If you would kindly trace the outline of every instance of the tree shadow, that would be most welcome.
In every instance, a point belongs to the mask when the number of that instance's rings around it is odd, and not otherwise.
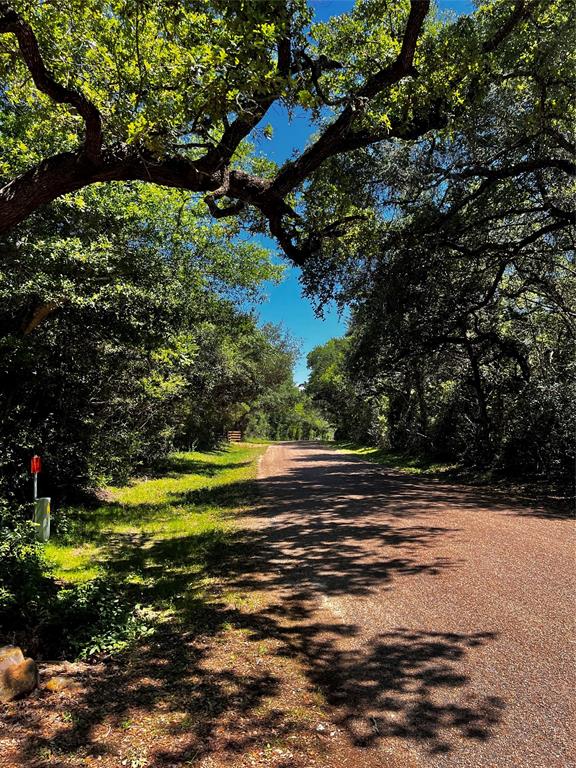
[[[144,474],[147,479],[176,478],[188,474],[198,475],[208,477],[212,477],[218,474],[224,470],[238,468],[250,465],[252,461],[222,463],[216,461],[196,460],[189,455],[183,454],[173,454],[163,459],[158,466],[147,470]],[[215,450],[202,452],[206,455],[222,456],[223,452]]]
[[[39,760],[47,755],[46,765],[73,766],[81,758],[105,758],[137,762],[139,753],[133,739],[126,747],[126,730],[139,725],[154,731],[151,745],[148,734],[142,734],[142,743],[147,745],[145,765],[156,768],[196,761],[208,756],[242,756],[276,738],[300,739],[310,737],[310,722],[300,719],[287,704],[282,670],[277,673],[273,658],[266,669],[242,662],[233,652],[223,658],[219,645],[222,629],[230,624],[246,634],[242,650],[249,657],[261,641],[276,642],[275,657],[299,660],[311,691],[321,690],[331,712],[330,719],[356,749],[367,749],[391,738],[421,743],[430,754],[450,752],[455,740],[487,741],[497,726],[505,703],[496,696],[474,697],[465,693],[469,680],[460,668],[467,654],[494,637],[489,633],[442,633],[398,628],[375,637],[365,653],[340,648],[340,641],[355,637],[358,628],[350,624],[319,622],[305,605],[306,596],[300,595],[257,612],[238,611],[222,603],[200,603],[194,625],[188,622],[163,626],[151,640],[129,655],[85,670],[82,695],[56,703],[56,710],[64,705],[67,718],[47,734],[43,721],[46,709],[54,712],[54,696],[40,691],[32,706],[12,707],[5,719],[7,730],[20,738],[12,766],[44,765]],[[443,690],[462,690],[459,699],[442,700]]]
[[[505,704],[497,695],[472,696],[468,674],[475,650],[495,639],[492,632],[442,633],[425,626],[413,631],[400,626],[365,638],[359,626],[319,607],[319,597],[366,596],[393,590],[396,582],[423,574],[434,577],[461,564],[435,554],[435,546],[458,531],[441,523],[425,524],[415,519],[421,510],[444,504],[444,491],[425,502],[420,483],[383,477],[375,484],[373,470],[330,454],[320,454],[322,466],[309,462],[261,482],[259,504],[237,515],[247,525],[234,533],[222,530],[156,540],[147,534],[119,534],[109,538],[105,568],[134,603],[170,606],[170,614],[153,637],[124,655],[86,670],[83,693],[66,703],[70,718],[46,735],[39,722],[54,699],[44,690],[37,695],[32,712],[25,702],[10,709],[6,725],[20,734],[14,765],[28,765],[47,749],[63,768],[83,756],[123,759],[122,732],[126,720],[141,722],[155,733],[145,759],[151,768],[197,761],[210,755],[242,755],[271,740],[270,734],[300,740],[310,737],[310,722],[296,716],[283,663],[293,659],[303,675],[306,696],[320,691],[333,723],[355,749],[371,748],[390,738],[420,744],[431,754],[450,751],[457,742],[489,740],[497,727]],[[257,486],[249,481],[174,495],[173,504],[194,510],[204,505],[236,510],[254,502]],[[228,590],[263,597],[252,604],[227,599]],[[263,642],[271,645],[267,665],[257,664],[257,649]],[[153,512],[153,506],[141,505],[143,515]],[[230,627],[235,640],[225,640]]]
[[[335,708],[337,723],[346,729],[354,744],[362,747],[371,746],[384,739],[392,737],[421,742],[427,751],[434,753],[452,751],[454,738],[482,741],[489,739],[500,720],[505,702],[498,696],[473,697],[466,694],[455,700],[452,695],[443,702],[441,693],[447,689],[465,689],[470,680],[459,667],[468,651],[495,638],[494,634],[487,632],[461,634],[398,628],[373,637],[369,652],[360,656],[357,651],[321,652],[310,672],[325,692],[329,703]]]
[[[454,633],[398,628],[375,635],[362,647],[342,648],[340,638],[355,638],[359,632],[357,626],[341,624],[334,626],[306,621],[314,614],[302,606],[308,595],[303,593],[290,601],[271,606],[266,613],[266,618],[276,617],[273,630],[283,639],[280,653],[289,653],[303,661],[309,680],[322,691],[333,712],[333,722],[345,731],[354,745],[363,748],[374,746],[384,740],[393,738],[419,742],[430,754],[451,752],[458,740],[486,741],[492,736],[505,708],[503,698],[494,695],[480,696],[465,692],[471,678],[461,670],[468,654],[496,638],[492,632]],[[272,630],[264,620],[255,630],[261,638]],[[455,689],[461,689],[461,696],[454,696]],[[287,624],[285,618],[292,618],[292,623]]]

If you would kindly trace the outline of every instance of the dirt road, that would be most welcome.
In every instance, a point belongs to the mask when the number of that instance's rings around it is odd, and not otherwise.
[[[365,751],[371,765],[524,768],[566,768],[576,762],[570,730],[575,722],[574,687],[575,523],[542,511],[487,500],[474,491],[390,471],[314,444],[296,443],[270,446],[259,468],[265,502],[250,524],[259,530],[259,553],[253,568],[279,596],[276,612],[290,620],[283,637],[302,661],[311,684],[323,692],[334,714],[332,721],[350,743]]]

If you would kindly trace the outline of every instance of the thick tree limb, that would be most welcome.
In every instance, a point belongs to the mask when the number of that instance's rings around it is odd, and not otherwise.
[[[511,33],[520,21],[526,18],[530,15],[531,11],[536,5],[536,1],[528,2],[525,0],[515,0],[514,7],[511,13],[505,22],[501,25],[496,33],[488,40],[484,42],[482,48],[485,53],[490,53],[497,49],[502,43]]]
[[[54,301],[51,301],[37,306],[30,316],[22,326],[22,334],[25,336],[31,333],[49,316],[62,306],[62,304]]]
[[[429,0],[411,0],[411,7],[400,53],[394,62],[368,79],[333,123],[329,125],[317,140],[295,160],[287,163],[281,168],[272,186],[274,193],[284,196],[304,180],[328,158],[338,153],[341,145],[347,137],[354,122],[366,104],[386,87],[396,83],[413,72],[412,65],[417,42],[430,6]]]
[[[281,94],[275,90],[269,90],[254,99],[250,109],[246,108],[232,123],[226,125],[222,137],[217,146],[206,155],[203,160],[204,167],[212,171],[220,169],[228,165],[234,153],[240,144],[251,132],[257,125]],[[292,49],[290,32],[288,30],[277,42],[277,73],[281,78],[289,76],[292,63]],[[283,5],[279,10],[279,15],[284,17],[285,24],[289,25],[289,17],[287,8]]]
[[[220,140],[199,159],[191,160],[179,155],[159,159],[140,147],[102,150],[102,121],[97,108],[79,92],[58,83],[45,66],[33,31],[8,5],[0,0],[0,34],[13,33],[17,38],[20,52],[38,89],[56,102],[73,106],[84,119],[86,136],[82,150],[76,153],[61,153],[48,158],[0,189],[0,233],[7,232],[38,208],[64,194],[75,191],[95,182],[139,180],[206,194],[205,199],[213,216],[220,218],[238,213],[246,204],[256,206],[268,220],[271,232],[289,257],[300,265],[318,247],[323,238],[338,236],[345,230],[346,221],[336,222],[305,237],[288,222],[298,217],[284,199],[330,157],[392,138],[415,139],[432,129],[446,124],[447,116],[440,105],[436,105],[425,115],[404,128],[394,127],[389,131],[354,131],[354,123],[373,98],[405,77],[415,74],[413,67],[414,52],[430,5],[429,0],[412,0],[400,51],[395,61],[369,78],[350,96],[338,117],[300,157],[285,164],[273,180],[262,179],[230,167],[231,158],[242,140],[246,138],[281,94],[277,92],[278,84],[257,96],[241,110],[234,120],[223,119],[224,130]],[[280,20],[285,22],[284,32],[277,43],[277,71],[280,78],[288,77],[293,70],[289,13],[283,4],[278,11]],[[508,31],[492,43],[496,48],[530,6],[518,0],[505,27]],[[222,208],[217,205],[216,199],[227,197],[231,202]],[[327,62],[332,69],[338,63]]]
[[[75,108],[84,120],[85,128],[84,152],[89,159],[95,161],[98,157],[102,147],[102,123],[100,114],[96,106],[81,93],[58,83],[45,66],[35,35],[30,26],[12,9],[6,3],[0,2],[0,34],[13,33],[17,39],[20,52],[38,90],[46,95],[55,102],[61,104],[67,104]]]

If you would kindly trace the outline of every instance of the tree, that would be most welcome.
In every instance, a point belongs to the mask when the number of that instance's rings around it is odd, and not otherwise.
[[[196,442],[203,446],[212,445],[231,429],[245,431],[268,397],[291,381],[295,352],[294,342],[276,326],[267,324],[260,328],[252,316],[231,312],[227,322],[207,323],[200,326],[197,364],[190,376],[177,411],[178,426],[176,439],[184,448]]]
[[[331,215],[346,199],[369,210],[370,228],[359,228],[347,251],[336,245],[324,246],[322,267],[307,266],[310,292],[352,303],[351,350],[344,365],[349,377],[373,396],[385,396],[386,438],[395,448],[434,451],[481,464],[567,476],[574,456],[569,436],[576,426],[574,395],[576,285],[574,279],[574,167],[572,86],[576,63],[566,15],[558,5],[545,24],[533,21],[533,44],[509,62],[501,86],[490,90],[453,124],[450,133],[430,135],[409,146],[399,144],[386,153],[376,148],[330,162],[306,192],[310,199],[324,199],[315,216]],[[338,178],[338,192],[333,192],[334,178]]]
[[[336,439],[348,439],[362,441],[370,441],[376,437],[373,421],[374,405],[363,389],[354,382],[348,374],[346,362],[350,347],[349,337],[331,339],[324,344],[316,347],[308,354],[307,361],[311,373],[304,389],[332,427]]]
[[[280,385],[266,391],[254,404],[249,413],[246,426],[247,434],[259,438],[278,440],[327,439],[333,435],[333,429],[321,410],[308,394],[295,385],[291,372]]]
[[[548,0],[492,0],[470,18],[443,26],[429,18],[429,0],[364,1],[332,25],[318,25],[309,30],[310,11],[303,0],[276,0],[270,3],[231,3],[226,0],[211,0],[199,7],[190,2],[134,0],[128,3],[70,0],[57,4],[22,1],[0,4],[0,70],[4,119],[1,136],[0,232],[7,232],[41,206],[65,194],[98,182],[138,180],[201,193],[214,217],[236,216],[246,209],[267,222],[270,231],[293,261],[301,265],[325,240],[340,236],[362,216],[350,211],[317,227],[304,218],[294,195],[331,158],[394,139],[412,140],[448,123],[452,114],[466,108],[474,93],[485,92],[502,78],[501,58],[524,51],[526,25],[551,13]],[[309,110],[319,129],[317,137],[295,158],[276,170],[247,151],[247,143],[274,102]]]
[[[319,225],[342,212],[363,209],[367,223],[358,223],[346,242],[324,242],[319,258],[305,264],[308,292],[321,302],[334,297],[352,306],[352,321],[341,373],[373,402],[382,397],[380,439],[398,449],[439,452],[471,462],[516,470],[568,475],[573,458],[570,436],[576,427],[574,393],[576,285],[574,279],[574,80],[576,65],[568,4],[556,3],[515,31],[499,60],[502,80],[467,102],[467,112],[454,115],[449,130],[431,132],[413,143],[396,142],[329,159],[304,191],[309,219]]]
[[[52,204],[0,243],[5,263],[0,279],[0,488],[21,492],[28,482],[26,467],[31,453],[42,452],[52,489],[62,492],[95,485],[108,478],[122,479],[142,463],[150,465],[172,448],[178,428],[182,401],[189,398],[197,379],[208,375],[205,345],[212,343],[208,330],[224,345],[230,328],[257,335],[254,320],[236,311],[232,302],[258,299],[260,282],[279,277],[279,268],[271,264],[266,250],[237,238],[237,228],[228,223],[208,226],[202,210],[178,190],[166,190],[149,185],[130,184],[112,187],[94,186]],[[228,398],[249,396],[238,385]],[[213,421],[204,431],[222,435]],[[193,406],[201,408],[200,392]]]

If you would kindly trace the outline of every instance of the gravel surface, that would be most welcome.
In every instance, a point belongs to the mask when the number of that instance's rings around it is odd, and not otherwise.
[[[304,665],[309,681],[321,691],[334,713],[333,722],[345,735],[354,751],[364,750],[370,764],[415,766],[565,768],[576,763],[571,729],[575,720],[575,531],[573,521],[538,510],[483,498],[478,491],[392,471],[311,443],[286,443],[269,447],[260,464],[264,503],[247,524],[259,532],[252,576],[238,579],[248,586],[251,579],[279,593],[277,611],[290,618],[290,629],[278,630]]]

